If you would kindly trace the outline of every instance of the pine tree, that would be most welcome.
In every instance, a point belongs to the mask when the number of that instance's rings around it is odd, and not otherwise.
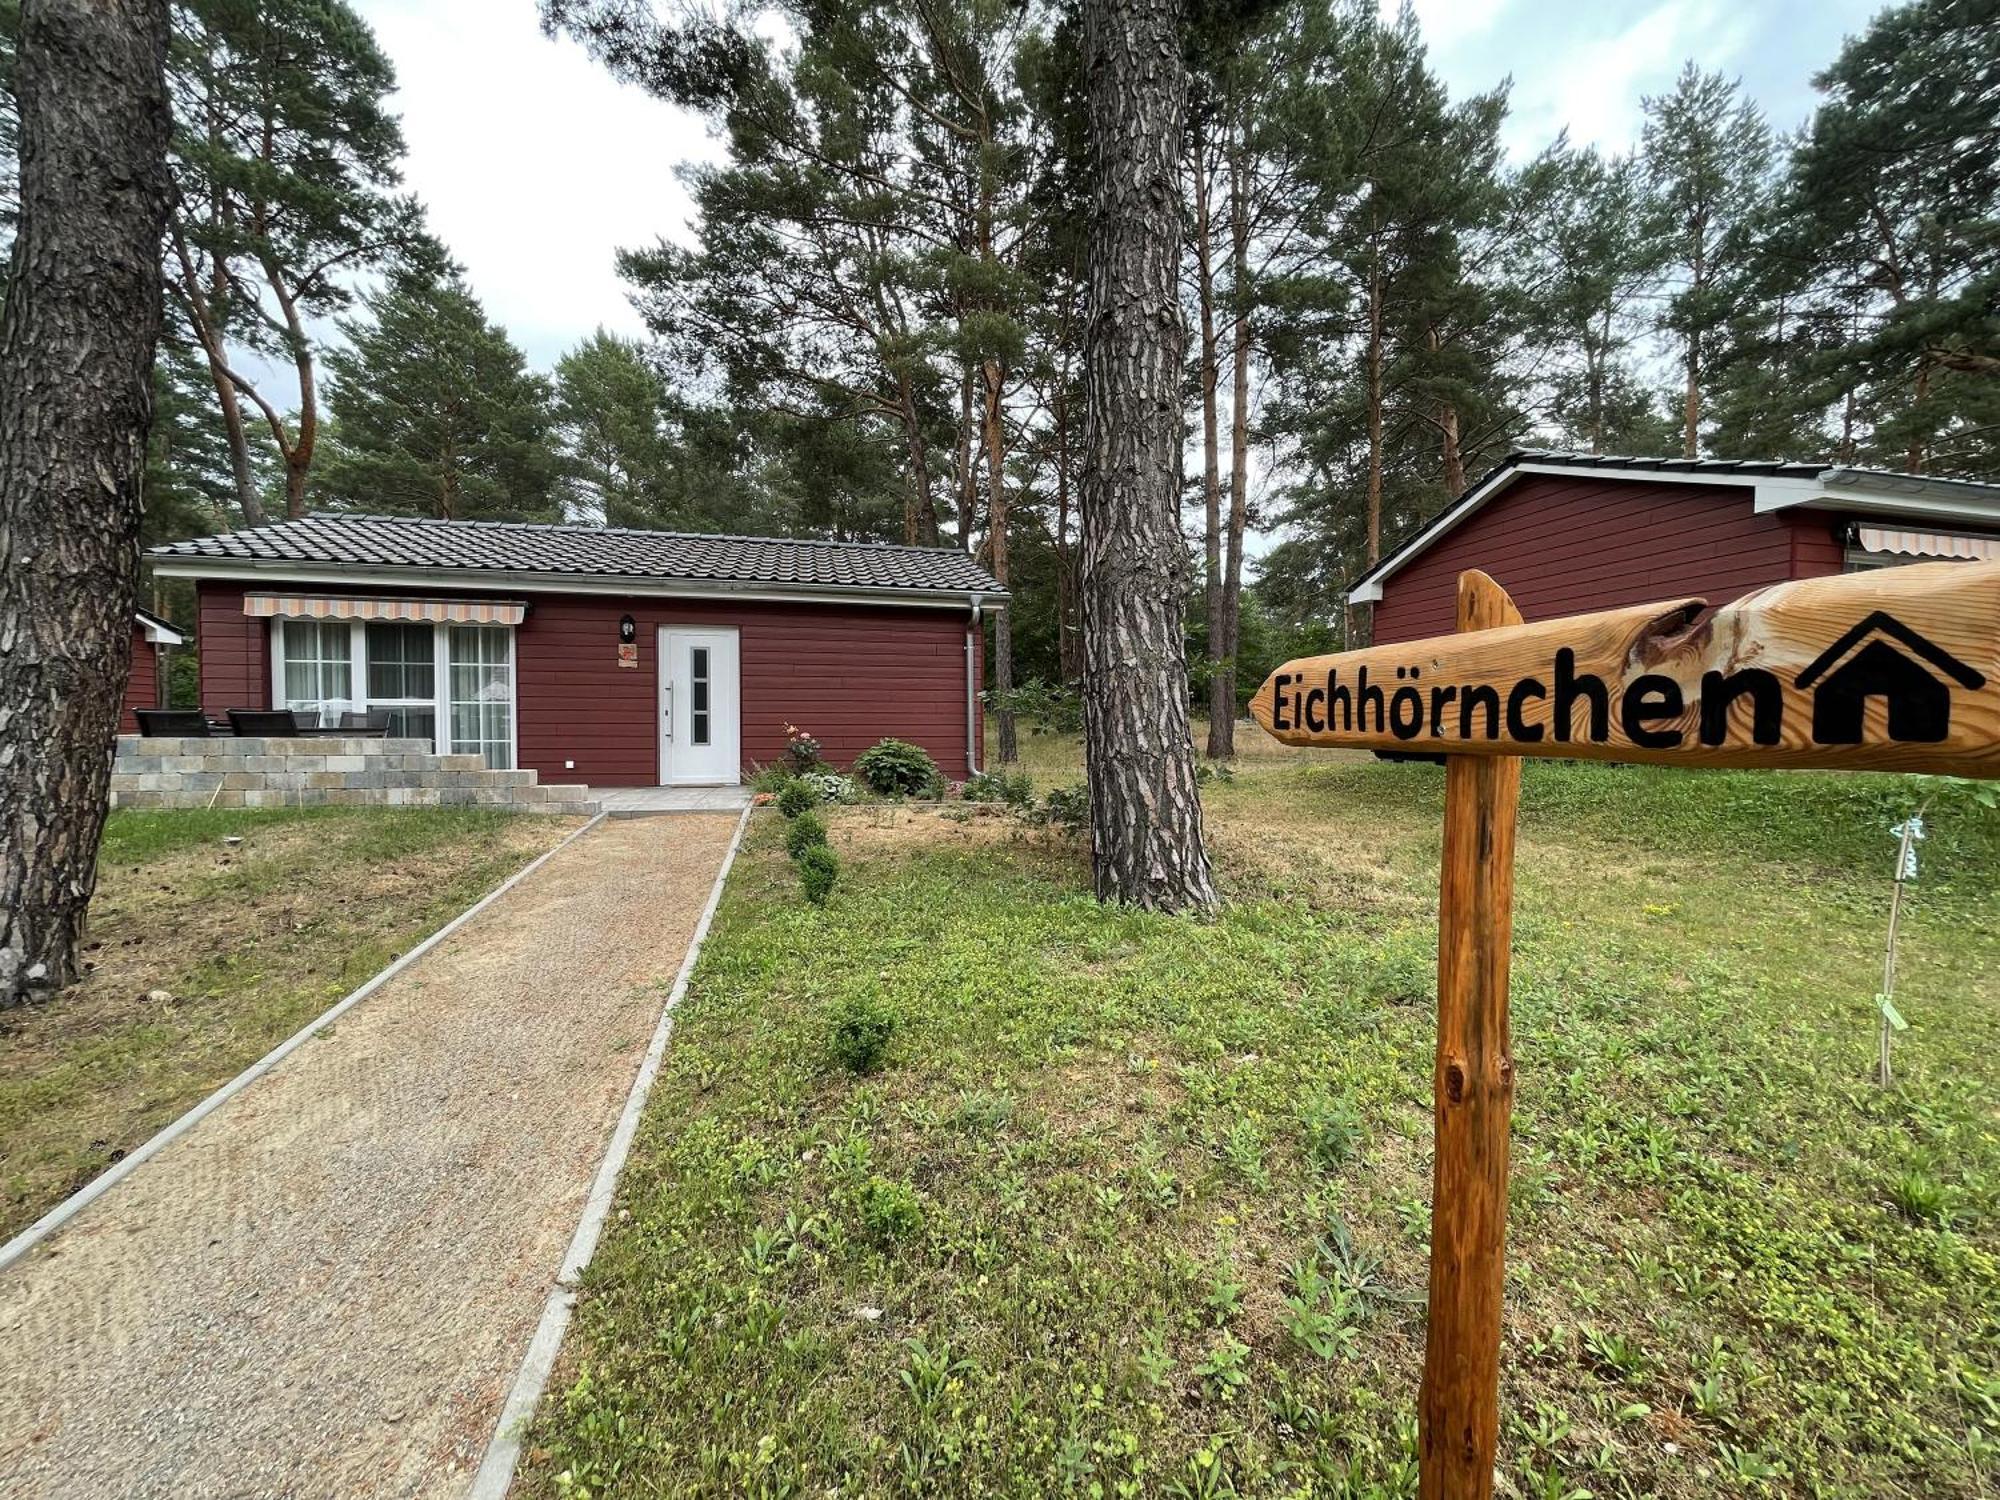
[[[1650,179],[1669,222],[1670,261],[1675,287],[1659,326],[1678,342],[1683,376],[1682,446],[1685,458],[1699,453],[1706,373],[1738,302],[1733,281],[1743,274],[1747,251],[1742,234],[1766,186],[1772,160],[1771,134],[1755,106],[1743,96],[1740,84],[1699,70],[1690,60],[1670,95],[1646,98],[1643,153]]]
[[[1509,275],[1531,316],[1536,343],[1550,361],[1538,378],[1547,387],[1547,417],[1562,443],[1596,453],[1652,453],[1671,438],[1661,423],[1653,392],[1638,371],[1630,351],[1644,337],[1666,258],[1665,223],[1648,186],[1643,166],[1635,157],[1604,159],[1593,149],[1575,149],[1562,137],[1524,169],[1517,185],[1528,218]]]
[[[1829,402],[1825,417],[1844,459],[1923,471],[1932,468],[1991,474],[2000,466],[2000,222],[2000,131],[1995,128],[1995,79],[2000,76],[2000,29],[1990,5],[1971,0],[1923,0],[1881,13],[1815,81],[1824,98],[1793,154],[1787,181],[1769,227],[1764,253],[1793,285],[1790,338],[1777,340],[1777,354],[1790,360],[1786,383]]]
[[[167,248],[167,285],[174,304],[206,360],[232,458],[239,507],[249,525],[264,518],[250,423],[260,425],[283,465],[286,513],[302,514],[320,431],[316,323],[346,309],[356,276],[427,247],[414,203],[394,196],[403,141],[387,99],[395,87],[393,71],[365,22],[342,0],[178,0],[170,73],[176,123],[173,159],[176,195]],[[242,354],[252,351],[290,370],[283,395],[252,380]]]
[[[595,518],[614,526],[664,526],[672,524],[666,491],[676,454],[667,428],[664,384],[636,345],[600,330],[556,363],[553,418],[563,453],[565,478],[571,491],[570,511],[578,518]]]
[[[346,345],[328,355],[332,458],[317,488],[327,504],[342,509],[460,519],[559,520],[559,460],[551,439],[550,391],[499,327],[492,325],[456,270],[444,275],[402,271],[368,302],[369,320],[342,320]]]

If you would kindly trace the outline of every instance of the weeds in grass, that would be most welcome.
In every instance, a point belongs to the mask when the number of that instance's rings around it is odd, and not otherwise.
[[[1205,925],[1098,907],[1073,849],[981,819],[978,842],[932,819],[878,828],[855,813],[840,901],[820,913],[797,904],[775,821],[746,845],[689,993],[622,1191],[634,1220],[611,1227],[589,1272],[566,1359],[594,1373],[588,1401],[549,1403],[531,1435],[523,1493],[549,1495],[565,1471],[633,1493],[916,1496],[1413,1496],[1430,1163],[1437,775],[1428,767],[1249,765],[1204,793],[1233,906]],[[1866,1086],[1845,979],[1879,947],[1872,863],[1848,867],[1846,818],[1877,793],[1825,778],[1555,768],[1526,766],[1512,1006],[1517,1080],[1500,1472],[1520,1497],[1697,1500],[1720,1493],[1985,1496],[1995,1456],[2000,1157],[1988,1120],[2000,1026],[1986,998],[2000,955],[1996,821],[1939,827],[1906,932],[1904,965],[1927,1002],[1891,1094]],[[823,1062],[834,1008],[860,994],[900,1019],[891,1067],[863,1077]],[[1894,1190],[1909,1175],[1941,1193],[1941,1217],[1910,1212]],[[1072,776],[1028,742],[1042,785]]]

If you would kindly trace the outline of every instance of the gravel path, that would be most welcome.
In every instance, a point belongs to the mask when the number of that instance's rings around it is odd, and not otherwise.
[[[0,1496],[456,1496],[466,1489],[526,1345],[737,821],[731,814],[606,821],[574,841],[473,921],[149,1161],[0,1279]]]

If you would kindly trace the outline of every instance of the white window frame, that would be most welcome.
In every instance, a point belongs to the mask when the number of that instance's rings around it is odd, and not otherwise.
[[[449,638],[450,622],[427,622],[431,631],[434,680],[433,698],[434,726],[433,750],[438,754],[457,753],[452,749]],[[481,625],[477,628],[505,630],[507,634],[508,744],[508,769],[518,768],[520,758],[518,723],[518,631],[514,626]],[[368,710],[366,630],[367,620],[353,619],[346,622],[350,633],[349,678],[349,706],[352,711]],[[269,621],[270,701],[274,707],[284,707],[289,702],[285,689],[285,617],[274,617]],[[383,700],[382,706],[409,706],[417,700]],[[337,622],[321,620],[311,622],[323,626]]]
[[[441,622],[433,625],[433,636],[437,667],[436,683],[438,709],[439,745],[452,747],[449,753],[478,753],[456,751],[450,722],[451,698],[449,644],[449,631],[455,627],[452,623]],[[519,766],[517,663],[517,633],[514,627],[488,624],[468,624],[466,628],[485,630],[504,630],[507,642],[506,665],[508,704],[508,750],[507,765],[490,769],[515,769]]]

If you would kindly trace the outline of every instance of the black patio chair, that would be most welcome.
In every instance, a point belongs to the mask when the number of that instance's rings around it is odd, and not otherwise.
[[[337,732],[344,737],[357,738],[386,738],[390,732],[389,711],[384,710],[347,711],[340,714]]]
[[[192,738],[210,737],[213,729],[201,711],[151,708],[139,708],[134,710],[141,735],[149,737]]]
[[[269,710],[229,709],[228,716],[232,732],[239,737],[299,737],[304,730],[292,710]]]

